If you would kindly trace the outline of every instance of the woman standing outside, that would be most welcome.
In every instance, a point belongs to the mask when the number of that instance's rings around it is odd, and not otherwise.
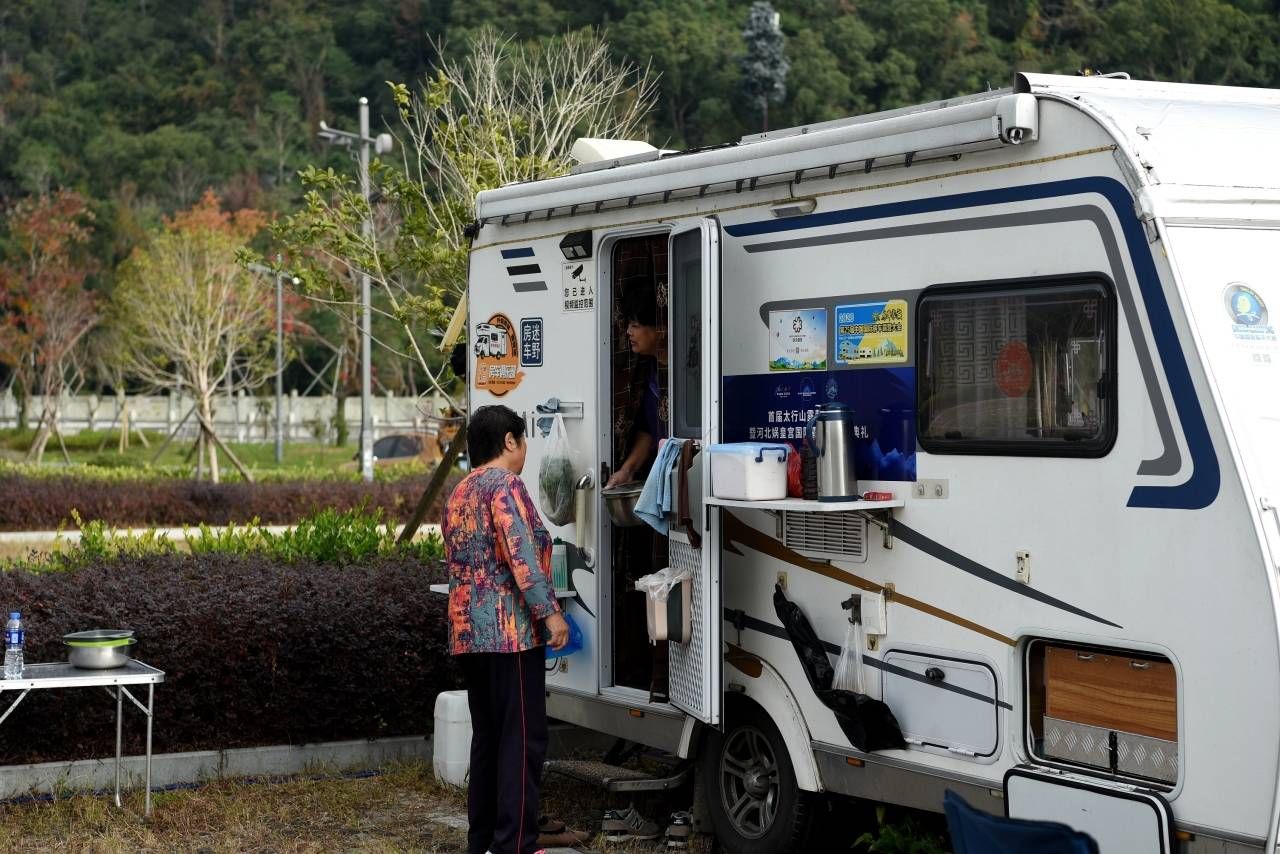
[[[547,746],[544,642],[558,650],[568,641],[568,624],[559,609],[549,577],[552,542],[520,477],[527,451],[524,420],[509,408],[495,405],[476,409],[468,427],[468,451],[473,469],[451,493],[441,524],[450,580],[449,606],[450,648],[463,672],[473,727],[468,797],[469,815],[468,854],[533,854],[537,853],[539,789]]]

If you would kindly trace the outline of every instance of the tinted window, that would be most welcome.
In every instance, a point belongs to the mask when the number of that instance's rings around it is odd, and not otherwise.
[[[692,230],[673,236],[670,256],[671,262],[672,303],[670,324],[671,336],[672,431],[674,436],[684,438],[699,438],[701,421],[701,297],[702,239],[700,230]]]
[[[1110,447],[1115,435],[1114,304],[1109,285],[1099,280],[1074,282],[1004,282],[992,287],[939,288],[927,290],[920,300],[919,433],[922,446],[932,452],[1102,456]]]

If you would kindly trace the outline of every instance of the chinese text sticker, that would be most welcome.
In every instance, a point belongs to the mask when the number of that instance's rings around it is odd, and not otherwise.
[[[593,267],[590,261],[570,261],[562,265],[561,287],[563,312],[590,311],[595,309],[595,289]]]
[[[769,370],[776,371],[824,370],[827,366],[827,310],[823,308],[806,308],[770,312],[769,332],[770,336],[769,359]]]

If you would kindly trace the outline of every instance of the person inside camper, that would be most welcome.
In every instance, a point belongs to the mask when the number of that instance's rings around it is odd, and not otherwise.
[[[659,442],[666,437],[666,401],[660,385],[660,376],[667,363],[666,333],[656,322],[657,302],[652,286],[635,288],[627,294],[623,309],[630,352],[640,360],[632,372],[629,413],[632,425],[628,435],[628,451],[624,460],[607,482],[608,487],[643,479],[656,456]]]

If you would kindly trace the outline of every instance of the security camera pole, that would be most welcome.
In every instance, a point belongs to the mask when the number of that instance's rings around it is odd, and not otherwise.
[[[358,157],[361,192],[366,203],[366,216],[362,225],[362,234],[366,240],[372,240],[373,230],[370,196],[369,162],[371,144],[378,155],[391,152],[392,140],[391,134],[381,134],[376,138],[370,137],[368,99],[362,96],[359,100],[359,134],[336,130],[320,122],[319,137],[330,144],[348,147],[360,142]],[[371,385],[371,309],[370,278],[367,272],[361,271],[361,315],[360,326],[361,348],[361,413],[360,448],[361,474],[365,482],[373,481],[373,451]]]

